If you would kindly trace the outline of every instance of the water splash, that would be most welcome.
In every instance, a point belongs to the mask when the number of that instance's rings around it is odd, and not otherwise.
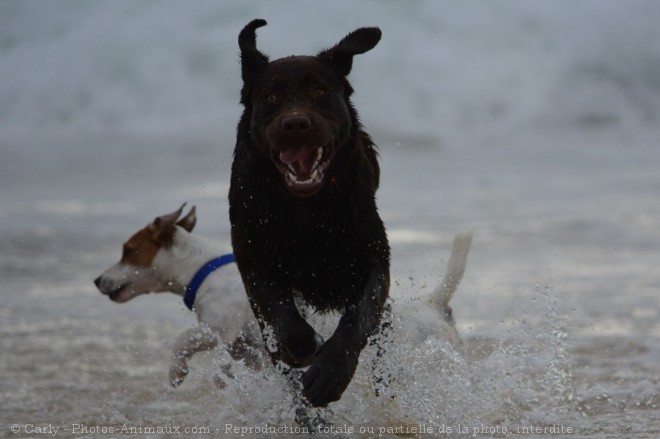
[[[323,416],[334,425],[350,425],[356,428],[399,427],[419,432],[422,427],[459,433],[459,429],[509,432],[528,424],[550,426],[560,421],[577,423],[576,400],[568,338],[569,328],[566,317],[559,314],[554,289],[537,287],[529,301],[522,304],[517,313],[521,318],[490,332],[489,337],[464,333],[462,343],[451,343],[445,322],[426,312],[427,303],[422,300],[411,300],[394,304],[391,340],[385,355],[380,357],[377,346],[368,346],[362,354],[359,366],[353,381],[340,401],[331,405],[331,410],[324,411]],[[259,375],[239,365],[233,369],[236,377],[222,392],[226,405],[214,420],[239,425],[283,425],[292,423],[295,417],[296,395],[289,382],[269,366]],[[390,379],[389,385],[376,396],[377,383],[373,376],[374,364],[378,364]],[[254,397],[268,394],[268,398]]]

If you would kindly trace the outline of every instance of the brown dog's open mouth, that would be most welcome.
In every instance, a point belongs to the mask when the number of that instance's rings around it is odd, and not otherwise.
[[[290,190],[299,195],[310,195],[318,191],[322,185],[324,180],[326,170],[334,154],[334,145],[331,143],[323,147],[293,147],[288,149],[273,153],[273,160],[282,174],[284,175],[286,183]]]

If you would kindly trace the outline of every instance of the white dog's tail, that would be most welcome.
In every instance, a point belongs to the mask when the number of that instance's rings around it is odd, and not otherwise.
[[[465,271],[467,260],[473,237],[473,232],[467,232],[456,235],[453,242],[451,255],[447,266],[447,270],[440,284],[433,291],[431,297],[431,302],[441,315],[448,323],[453,324],[454,322],[451,309],[449,303],[461,280]]]

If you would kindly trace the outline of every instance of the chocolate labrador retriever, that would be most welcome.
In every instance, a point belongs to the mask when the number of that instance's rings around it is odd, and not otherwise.
[[[377,332],[388,295],[390,250],[384,226],[376,208],[375,193],[379,184],[379,169],[375,144],[363,130],[350,99],[353,90],[347,79],[355,55],[364,53],[375,47],[381,36],[379,28],[360,28],[349,34],[333,47],[312,56],[291,56],[271,61],[256,48],[256,30],[267,22],[257,18],[245,26],[239,36],[243,85],[240,98],[245,110],[238,124],[229,195],[233,250],[252,308],[260,323],[262,334],[274,363],[282,362],[294,368],[310,367],[302,374],[303,395],[312,405],[321,407],[340,399],[351,380],[369,336]],[[342,315],[334,333],[326,342],[302,316],[294,302],[296,295],[317,312],[338,311]]]

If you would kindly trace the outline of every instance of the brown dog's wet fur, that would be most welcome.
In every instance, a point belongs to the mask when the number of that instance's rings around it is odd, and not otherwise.
[[[370,51],[378,42],[382,33],[376,28],[361,28],[349,34],[336,45],[313,56],[293,56],[271,61],[256,48],[256,29],[266,24],[265,20],[253,20],[239,34],[243,85],[241,101],[245,109],[238,125],[229,199],[234,253],[254,312],[260,322],[262,333],[274,335],[276,347],[271,353],[272,360],[296,367],[310,367],[302,374],[303,394],[312,405],[323,406],[339,399],[350,382],[357,366],[359,356],[370,335],[377,331],[389,289],[389,269],[390,251],[384,227],[377,211],[375,195],[379,182],[379,170],[375,145],[363,130],[350,99],[352,89],[346,77],[350,72],[354,55]],[[325,342],[303,318],[294,304],[295,291],[318,312],[337,311],[343,314],[333,335]]]

